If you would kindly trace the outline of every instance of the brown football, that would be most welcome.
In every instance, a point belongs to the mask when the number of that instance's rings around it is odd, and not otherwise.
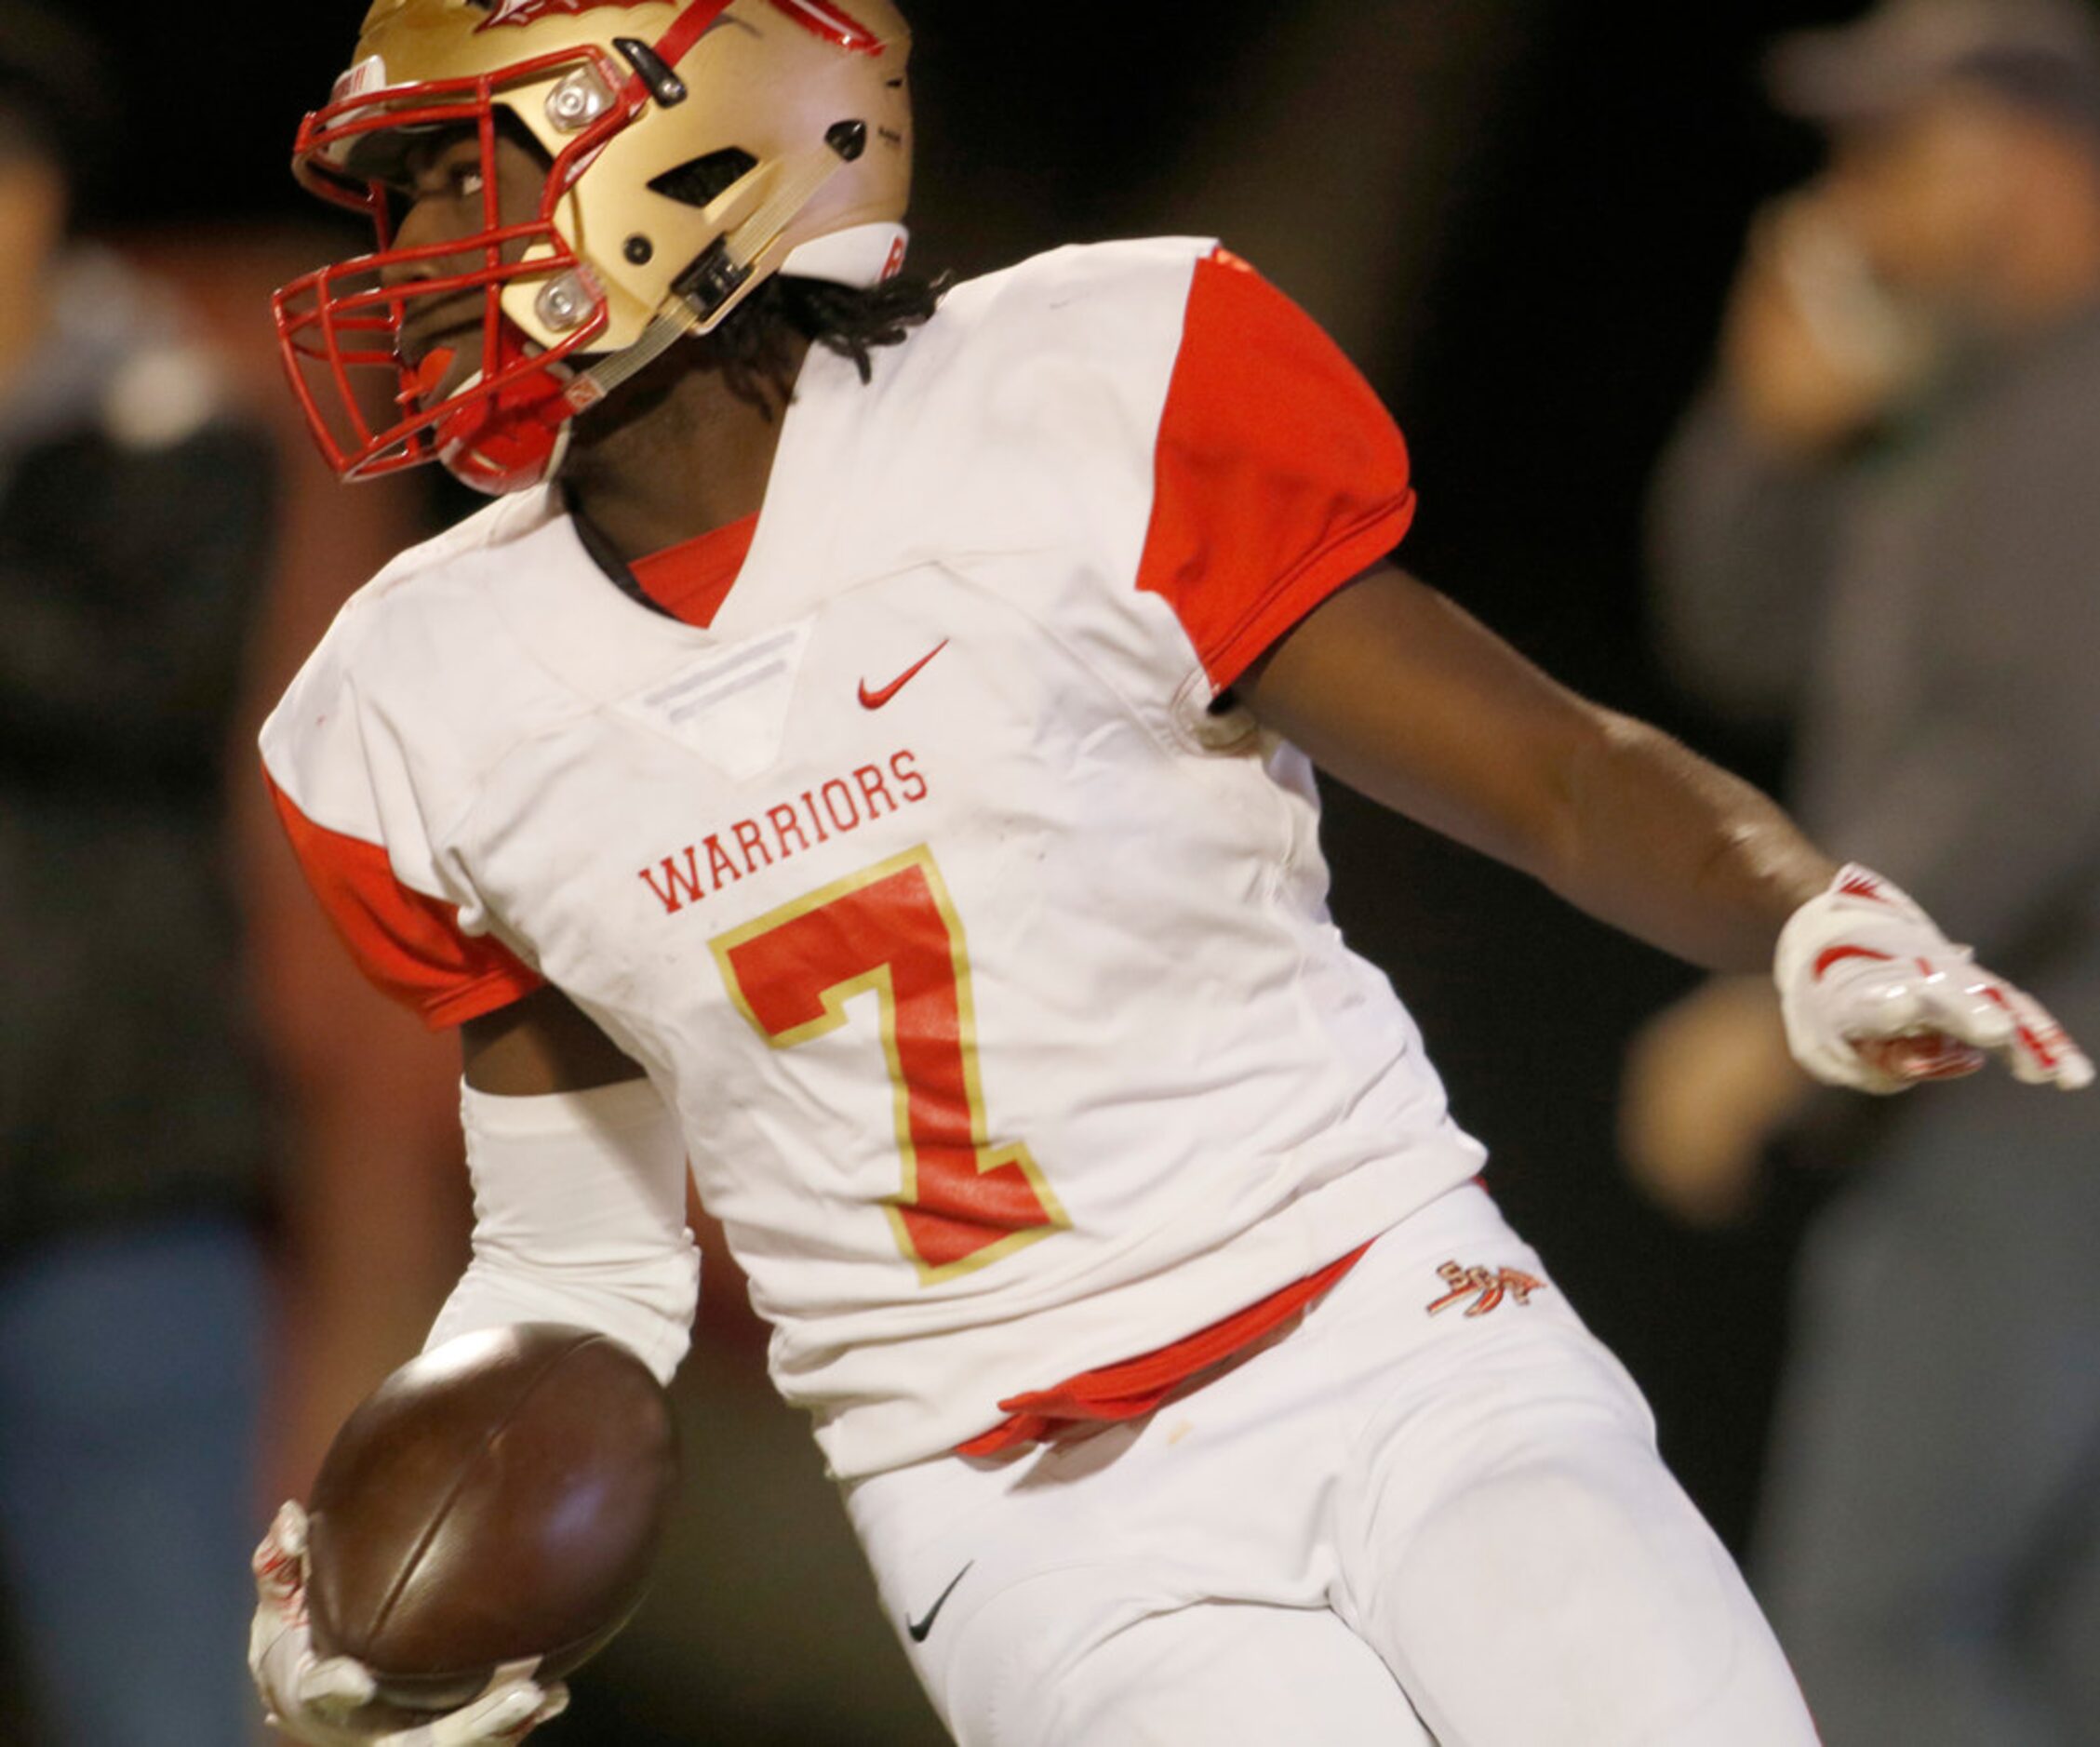
[[[537,1659],[541,1680],[560,1679],[605,1645],[630,1618],[642,1600],[677,1479],[676,1433],[666,1394],[636,1355],[617,1341],[581,1327],[530,1323],[465,1336],[415,1360],[389,1378],[345,1422],[328,1452],[310,1502],[309,1596],[315,1649],[356,1657],[379,1677],[381,1700],[358,1719],[385,1727],[454,1708],[477,1695],[500,1665]]]

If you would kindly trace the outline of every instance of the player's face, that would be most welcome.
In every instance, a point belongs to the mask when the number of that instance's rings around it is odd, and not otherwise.
[[[402,251],[483,237],[493,229],[529,225],[539,215],[546,174],[545,163],[528,146],[499,130],[490,160],[486,161],[477,134],[465,128],[410,142],[395,181],[403,207],[395,228],[395,247]],[[470,287],[448,295],[425,297],[408,303],[396,341],[403,361],[413,370],[441,348],[457,354],[443,379],[423,393],[426,401],[452,392],[471,375],[481,355],[479,338],[487,313],[486,294]],[[486,243],[458,252],[390,266],[384,274],[387,285],[407,287],[475,272],[486,266]],[[501,246],[502,260],[516,261],[528,246],[522,236]],[[488,186],[492,167],[495,187]]]

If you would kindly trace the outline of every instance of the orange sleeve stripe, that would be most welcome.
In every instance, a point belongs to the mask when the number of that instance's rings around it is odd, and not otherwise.
[[[469,937],[459,928],[456,908],[401,885],[383,847],[317,825],[304,815],[265,770],[263,778],[308,884],[365,975],[383,993],[411,1009],[433,1030],[448,1029],[507,1006],[544,985],[542,978],[494,939]]]
[[[1242,261],[1221,249],[1195,269],[1183,340],[1159,431],[1153,514],[1138,585],[1165,598],[1179,617],[1215,687],[1223,690],[1308,611],[1398,545],[1412,521],[1415,503],[1405,441],[1373,390],[1318,325]]]

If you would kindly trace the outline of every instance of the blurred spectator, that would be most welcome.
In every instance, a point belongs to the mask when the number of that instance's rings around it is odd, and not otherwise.
[[[213,374],[160,294],[108,257],[68,241],[69,211],[107,94],[90,52],[61,21],[10,0],[0,7],[0,1567],[37,1724],[10,1723],[8,1737],[95,1747],[231,1747],[249,1727],[240,1672],[253,1433],[262,1367],[262,1282],[253,1225],[266,1144],[242,1016],[233,907],[221,874],[221,777],[248,614],[268,543],[272,481],[261,440],[219,412]]]
[[[2049,1002],[2074,1034],[2100,1034],[2100,35],[2074,0],[1891,0],[1856,26],[1784,43],[1772,67],[1780,102],[1831,133],[1828,171],[1759,218],[1727,320],[1717,387],[1692,413],[1665,464],[1655,506],[1661,629],[1680,679],[1719,711],[1794,728],[1795,809],[1822,842],[1882,870],[1971,930],[1981,954]],[[1831,1747],[2026,1747],[2100,1740],[2100,1099],[2028,1099],[1998,1075],[1883,1113],[1879,1125],[1836,1149],[1786,1056],[1769,987],[1719,981],[1665,1013],[1635,1046],[1625,1123],[1630,1164],[1662,1201],[1717,1221],[1747,1207],[1768,1143],[1791,1128],[1796,1152],[1843,1151],[1867,1169],[1811,1234],[1758,1554],[1766,1597]]]
[[[247,638],[244,694],[231,744],[232,874],[239,897],[256,1038],[271,1095],[283,1191],[273,1203],[274,1319],[277,1334],[251,1543],[279,1499],[308,1491],[328,1443],[351,1408],[391,1370],[415,1354],[465,1260],[470,1216],[458,1122],[459,1050],[404,1020],[351,966],[296,867],[258,773],[255,730],[347,598],[399,550],[435,530],[425,480],[381,480],[347,491],[322,461],[286,383],[269,313],[270,292],[340,246],[341,236],[300,226],[193,222],[125,233],[124,256],[177,288],[245,417],[273,438],[276,461],[274,553]],[[385,1290],[374,1292],[375,1258],[384,1258]]]

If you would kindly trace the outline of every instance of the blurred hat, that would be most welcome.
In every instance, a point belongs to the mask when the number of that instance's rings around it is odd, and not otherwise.
[[[1799,33],[1779,40],[1766,68],[1774,102],[1786,113],[1826,127],[1844,126],[1891,115],[1951,86],[1979,87],[2069,124],[2100,130],[2100,20],[2082,0],[1887,0],[1850,26]]]

